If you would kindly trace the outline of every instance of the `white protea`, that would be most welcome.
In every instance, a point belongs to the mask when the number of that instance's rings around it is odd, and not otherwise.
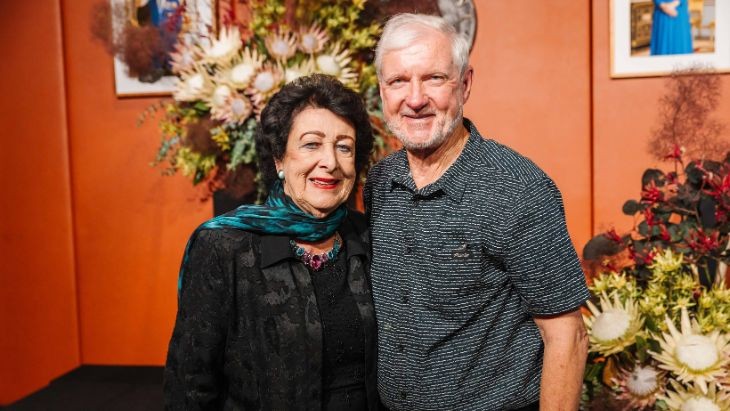
[[[617,385],[618,394],[617,398],[626,402],[626,409],[637,410],[649,409],[655,404],[657,395],[664,391],[664,373],[649,365],[643,366],[638,364],[631,370],[622,370],[614,381]]]
[[[310,60],[304,60],[298,64],[287,67],[284,70],[284,74],[285,84],[295,80],[300,77],[306,76],[311,74],[315,71],[313,62]]]
[[[242,52],[232,59],[230,63],[221,66],[216,77],[218,82],[228,84],[234,88],[239,90],[243,90],[250,86],[257,73],[263,65],[263,57],[258,54],[255,50],[247,47]]]
[[[216,100],[216,104],[211,106],[211,118],[215,120],[221,120],[227,123],[238,124],[242,124],[249,118],[253,111],[253,107],[250,101],[246,96],[229,89],[231,94],[222,91],[218,97],[214,95],[213,100]]]
[[[709,334],[705,335],[701,333],[700,327],[696,320],[690,320],[686,307],[681,310],[681,333],[667,316],[665,320],[669,332],[662,333],[658,339],[662,352],[649,351],[653,358],[659,362],[659,367],[672,373],[680,381],[684,383],[696,383],[703,393],[708,393],[708,384],[722,379],[727,376],[727,368],[730,363],[730,346],[727,336],[716,330]]]
[[[336,43],[326,52],[319,55],[314,59],[316,66],[316,70],[321,73],[335,77],[344,84],[351,85],[356,81],[357,77],[356,73],[349,65],[352,60],[348,50],[338,43]]]
[[[254,106],[254,110],[258,116],[261,111],[272,95],[277,92],[283,83],[284,75],[281,69],[278,65],[265,64],[256,75],[247,89],[245,94],[249,95]]]
[[[180,73],[179,77],[176,81],[176,85],[173,94],[174,100],[189,102],[203,99],[209,95],[212,84],[210,78],[204,69],[196,65],[193,69]]]
[[[297,49],[297,38],[296,34],[288,30],[279,30],[278,32],[272,33],[265,37],[264,41],[267,51],[271,57],[280,62],[285,61],[295,54]]]
[[[171,69],[173,73],[178,74],[192,69],[200,57],[200,50],[196,47],[183,42],[180,42],[175,45],[173,50],[170,54],[171,64]]]
[[[689,387],[685,387],[673,380],[670,380],[673,390],[668,390],[665,394],[660,397],[671,411],[725,411],[730,410],[730,396],[727,392],[723,392],[715,383],[712,383],[704,390],[696,384]]]
[[[299,41],[298,46],[301,51],[307,54],[314,54],[322,51],[329,38],[326,32],[319,25],[314,25],[301,28],[299,34]]]
[[[221,29],[217,38],[212,40],[210,45],[203,48],[203,53],[205,62],[213,64],[224,64],[228,63],[238,54],[242,44],[241,35],[239,29],[235,26],[226,26]]]
[[[582,315],[589,334],[590,351],[608,355],[623,351],[623,349],[635,343],[636,336],[642,333],[642,328],[644,321],[634,300],[629,298],[623,304],[616,294],[612,301],[603,293],[600,298],[600,309],[591,302],[586,302],[592,315]]]

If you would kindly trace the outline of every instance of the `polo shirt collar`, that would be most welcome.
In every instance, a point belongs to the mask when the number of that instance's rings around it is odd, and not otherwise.
[[[464,117],[463,123],[469,133],[466,144],[456,160],[437,181],[419,189],[417,189],[411,174],[405,149],[402,149],[395,154],[395,158],[394,165],[391,169],[391,190],[397,185],[403,186],[416,195],[423,197],[431,197],[441,191],[454,201],[460,203],[463,197],[470,174],[469,164],[471,164],[476,151],[476,147],[481,137],[472,122]]]
[[[265,234],[260,236],[261,267],[264,268],[288,259],[297,259],[289,243],[291,237],[280,235],[267,235]],[[367,253],[368,247],[359,236],[351,220],[346,217],[343,221],[338,231],[345,245],[345,253],[348,260],[354,256],[359,255],[367,257]]]

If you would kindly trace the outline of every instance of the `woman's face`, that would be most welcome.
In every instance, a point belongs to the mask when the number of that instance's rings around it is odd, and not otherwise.
[[[300,208],[318,218],[325,217],[346,201],[352,190],[355,180],[355,130],[347,120],[326,109],[307,107],[294,117],[288,137],[286,149],[282,159],[275,161],[277,170],[284,170],[284,191]]]

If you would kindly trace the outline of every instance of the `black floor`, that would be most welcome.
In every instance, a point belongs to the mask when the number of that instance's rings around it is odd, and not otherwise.
[[[52,381],[49,386],[3,409],[16,411],[25,410],[66,410],[73,411],[77,410],[92,411],[98,410],[111,411],[120,410],[131,411],[158,411],[163,409],[162,382],[162,367],[89,366],[82,366]]]

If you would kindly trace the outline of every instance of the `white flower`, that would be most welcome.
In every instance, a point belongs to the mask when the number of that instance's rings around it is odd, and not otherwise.
[[[174,99],[178,101],[193,101],[202,99],[208,92],[210,85],[210,80],[202,70],[196,71],[183,72],[177,81],[176,88],[173,94]]]
[[[654,405],[658,394],[662,393],[664,389],[664,373],[651,366],[642,366],[637,364],[633,370],[622,370],[614,381],[618,384],[617,388],[618,392],[617,398],[626,402],[626,409],[646,409]]]
[[[299,35],[300,41],[298,46],[304,53],[313,54],[320,52],[323,48],[328,39],[326,32],[317,25],[302,28]]]
[[[242,45],[240,33],[236,26],[229,26],[222,29],[219,34],[218,39],[212,41],[211,46],[204,48],[204,54],[206,62],[220,64],[229,62],[238,52]]]
[[[270,55],[275,59],[279,61],[285,61],[296,53],[296,35],[289,31],[279,31],[275,33],[269,34],[264,40],[266,47]]]
[[[730,347],[727,336],[723,335],[717,330],[707,335],[703,335],[696,320],[690,321],[687,309],[683,307],[681,313],[681,334],[669,318],[664,319],[670,333],[664,333],[658,339],[662,351],[658,353],[650,351],[651,355],[660,363],[659,367],[669,371],[676,376],[679,381],[686,383],[695,382],[703,393],[707,393],[709,383],[719,380],[727,376],[727,368],[730,363]]]
[[[626,347],[634,344],[636,335],[640,333],[643,325],[643,319],[640,315],[637,306],[633,300],[629,298],[623,305],[619,299],[618,295],[614,295],[613,302],[603,293],[600,299],[601,310],[589,301],[587,304],[593,316],[583,316],[589,335],[591,352],[598,352],[604,355],[608,355],[622,351]]]
[[[335,44],[328,52],[318,55],[315,59],[316,69],[320,72],[335,77],[344,84],[351,85],[356,81],[357,77],[356,73],[348,66],[352,59],[347,49],[343,48],[340,44]]]
[[[285,68],[284,72],[285,82],[288,83],[300,77],[309,75],[314,72],[314,68],[311,60],[305,60],[299,64],[289,67]]]
[[[697,384],[687,387],[683,386],[674,380],[670,380],[673,391],[667,391],[665,395],[659,396],[666,404],[671,411],[721,411],[730,410],[730,395],[726,392],[722,392],[715,383],[710,383],[707,389],[703,390]]]

